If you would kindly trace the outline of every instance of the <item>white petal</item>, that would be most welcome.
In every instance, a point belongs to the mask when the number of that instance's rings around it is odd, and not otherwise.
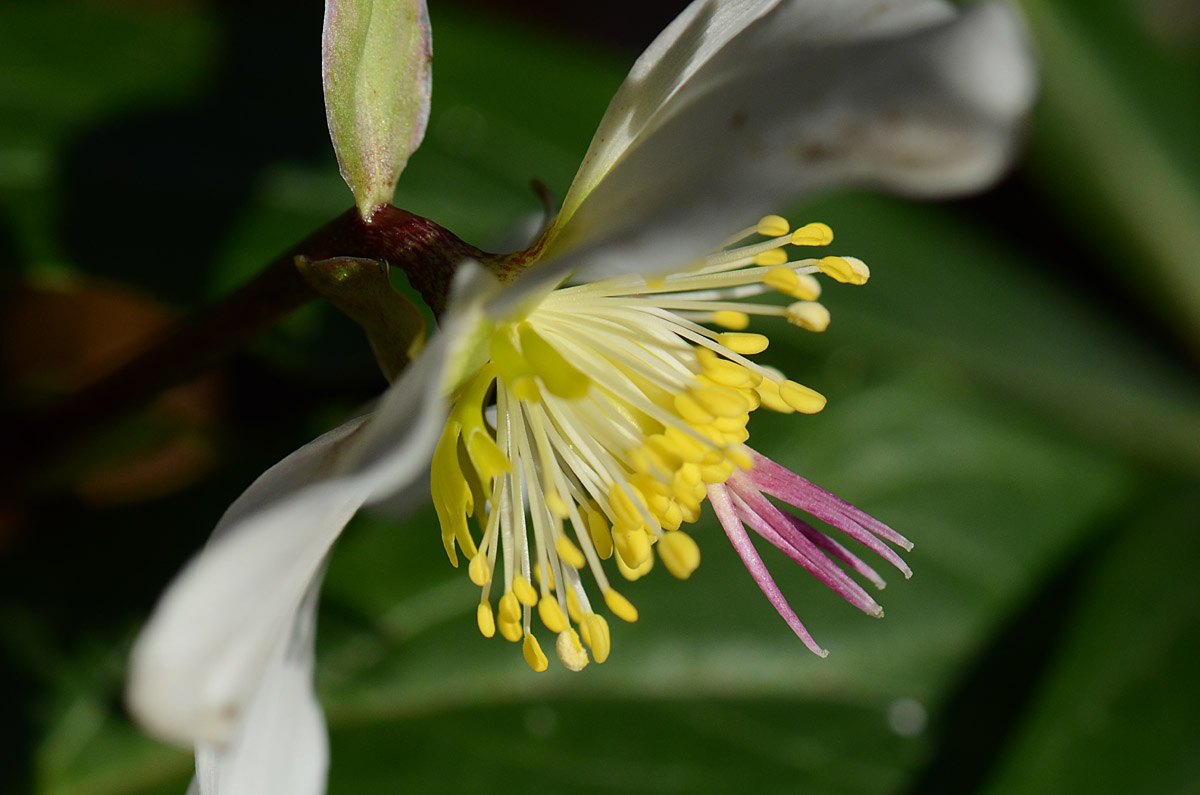
[[[639,57],[607,108],[562,206],[559,218],[564,220],[572,215],[582,198],[589,192],[627,148],[656,123],[672,97],[691,76],[732,38],[757,18],[777,4],[780,0],[697,0],[689,5],[651,44]]]
[[[259,478],[227,512],[208,546],[192,560],[166,592],[135,645],[130,661],[126,698],[131,713],[151,732],[169,741],[184,743],[228,743],[255,693],[272,653],[289,633],[306,590],[339,532],[368,496],[365,488],[351,479],[319,480],[332,468],[366,420],[361,417],[325,435],[289,456]]]
[[[229,508],[206,547],[170,586],[134,647],[130,662],[126,699],[131,713],[148,730],[166,740],[182,743],[228,744],[257,689],[272,652],[291,625],[306,587],[344,525],[365,502],[381,500],[402,491],[414,501],[424,498],[414,488],[426,470],[444,419],[448,377],[469,365],[463,358],[476,329],[489,326],[481,311],[483,299],[494,291],[496,280],[482,281],[482,268],[463,267],[454,292],[457,308],[448,314],[443,329],[411,367],[386,391],[374,415],[351,421],[297,451],[264,474]]]
[[[244,718],[232,742],[224,746],[199,746],[196,753],[196,785],[199,795],[321,795],[325,789],[328,760],[328,740],[323,715],[313,689],[313,644],[315,632],[317,598],[322,571],[311,583],[291,632],[284,636],[273,651],[260,684],[246,709]]]
[[[729,233],[808,194],[837,186],[870,185],[914,195],[931,196],[974,189],[993,179],[1010,160],[1017,132],[1030,106],[1036,86],[1035,69],[1023,25],[1008,6],[987,2],[951,16],[942,3],[868,0],[784,0],[752,22],[691,73],[635,139],[631,139],[604,176],[583,198],[546,253],[570,252],[549,269],[590,279],[613,273],[676,266],[705,252]]]

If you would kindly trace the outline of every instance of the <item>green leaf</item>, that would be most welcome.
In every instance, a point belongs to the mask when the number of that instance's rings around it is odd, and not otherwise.
[[[1022,0],[1043,60],[1044,93],[1032,123],[1031,160],[1036,172],[1097,251],[1110,250],[1118,256],[1097,258],[1145,300],[1163,308],[1194,349],[1200,346],[1200,270],[1195,263],[1195,252],[1200,249],[1200,164],[1194,136],[1200,121],[1200,64],[1191,48],[1172,46],[1171,33],[1196,36],[1189,4],[1080,0]]]
[[[159,9],[150,15],[110,4],[4,3],[0,28],[0,210],[3,214],[0,235],[11,232],[27,257],[29,271],[58,273],[74,265],[64,255],[61,229],[56,225],[59,208],[55,191],[62,177],[60,160],[80,131],[111,117],[116,108],[135,113],[160,103],[186,101],[199,89],[215,43],[215,25],[205,14]],[[0,269],[10,273],[19,263],[0,257]]]
[[[950,362],[996,393],[997,400],[1013,400],[1091,442],[1157,468],[1200,476],[1200,388],[1193,374],[1144,337],[1134,320],[1108,311],[1091,301],[1091,294],[1059,280],[1057,265],[1031,250],[993,235],[980,222],[937,207],[856,193],[806,206],[802,220],[825,220],[836,230],[833,252],[863,257],[872,268],[872,279],[862,287],[831,286],[822,298],[834,315],[830,330],[804,347],[817,352],[833,339],[853,338],[856,356],[875,356],[900,368],[928,359]]]
[[[429,22],[424,0],[327,0],[322,51],[322,69],[328,125],[343,177],[353,192],[360,215],[368,220],[376,208],[391,202],[400,173],[424,136],[430,110],[432,49]]]
[[[1200,504],[1193,485],[1152,505],[1107,548],[1092,569],[1075,601],[1076,613],[1063,646],[1021,732],[987,792],[994,795],[1078,792],[1174,793],[1193,792],[1200,777],[1200,732],[1195,715],[1200,698],[1200,580],[1195,575],[1195,562],[1200,559],[1200,534],[1195,533]]]

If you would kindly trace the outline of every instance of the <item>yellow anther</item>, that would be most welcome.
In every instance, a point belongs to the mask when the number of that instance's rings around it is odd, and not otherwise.
[[[522,351],[527,361],[551,393],[562,398],[571,399],[579,398],[586,394],[590,385],[590,379],[571,364],[527,322],[520,324],[518,331]]]
[[[630,569],[635,569],[642,565],[651,555],[650,540],[645,531],[639,529],[632,532],[622,532],[618,530],[614,531],[613,536],[617,553],[620,561],[624,562]]]
[[[713,313],[712,322],[716,325],[735,331],[741,331],[748,327],[750,321],[749,315],[743,312],[728,310],[720,310]]]
[[[741,444],[750,439],[750,431],[743,428],[743,430],[726,432],[724,446],[727,447],[731,444]]]
[[[482,635],[487,638],[493,637],[496,631],[496,627],[492,608],[489,602],[483,601],[477,606],[477,621],[478,627]]]
[[[679,481],[689,487],[694,486],[702,481],[699,466],[693,463],[688,463],[681,467],[677,473]]]
[[[548,666],[548,659],[541,649],[540,645],[536,639],[532,634],[527,634],[523,644],[523,654],[526,661],[535,672],[542,672],[546,670]]]
[[[501,623],[516,623],[520,621],[522,614],[520,603],[515,595],[512,591],[508,591],[499,599],[499,618]]]
[[[752,355],[760,353],[767,349],[770,340],[764,335],[755,333],[731,333],[718,334],[715,341],[736,353],[743,355]]]
[[[795,382],[788,380],[782,382],[779,386],[779,395],[782,400],[798,412],[812,414],[819,412],[825,407],[827,401],[825,397],[816,391]]]
[[[621,484],[613,482],[608,495],[614,522],[629,527],[636,527],[643,523],[644,519],[638,505],[641,497],[636,488],[629,484]],[[634,492],[636,497],[630,493]]]
[[[572,621],[579,623],[582,617],[582,611],[578,599],[574,590],[568,588],[566,598],[568,614]]]
[[[710,447],[679,428],[672,427],[667,429],[662,436],[664,445],[679,458],[681,462],[690,463],[697,463],[702,460],[705,454],[709,451]]]
[[[609,628],[606,619],[602,616],[595,614],[586,615],[580,625],[581,633],[585,642],[592,651],[592,656],[596,663],[603,663],[609,655],[611,645]]]
[[[681,418],[690,423],[703,424],[711,422],[715,417],[708,411],[691,395],[687,393],[680,393],[675,395],[673,402],[676,411]]]
[[[538,603],[539,597],[538,592],[526,578],[519,574],[514,577],[512,591],[516,598],[521,604],[532,607]]]
[[[474,502],[470,487],[462,472],[458,454],[461,423],[452,416],[447,422],[435,449],[432,461],[431,490],[441,529],[442,541],[451,564],[457,568],[458,562],[455,544],[456,539],[464,542],[464,553],[472,556],[475,552],[474,543],[467,528],[466,515],[473,510]]]
[[[666,460],[660,451],[649,445],[645,445],[643,448],[647,462],[652,465],[646,471],[657,475],[673,471],[678,466],[678,462]]]
[[[609,526],[603,514],[596,510],[589,509],[587,513],[587,520],[589,535],[599,557],[604,560],[610,558],[613,552],[613,542]]]
[[[618,554],[616,558],[618,571],[624,579],[631,582],[639,579],[647,574],[653,569],[654,561],[653,555],[648,555],[644,561],[635,567],[631,567],[626,564],[622,557]]]
[[[787,306],[787,322],[810,331],[821,332],[827,329],[831,319],[830,311],[823,305],[814,301],[799,301]]]
[[[648,449],[643,445],[639,447],[631,448],[626,455],[626,460],[628,464],[634,471],[641,472],[653,472],[655,464],[654,461],[648,454]]]
[[[739,390],[717,386],[693,388],[693,394],[699,403],[709,412],[719,418],[739,417],[745,415],[754,408],[743,394]]]
[[[573,628],[569,627],[559,633],[556,642],[556,651],[560,661],[567,669],[576,672],[583,670],[588,664],[588,656],[581,643],[579,636]]]
[[[568,507],[566,503],[556,491],[546,491],[544,496],[547,507],[552,514],[559,519],[564,519],[568,517],[569,513]]]
[[[567,627],[567,619],[556,599],[549,595],[545,595],[538,603],[538,614],[543,624],[552,632],[556,634],[561,632]]]
[[[489,353],[491,360],[496,365],[499,377],[506,383],[518,399],[534,402],[540,399],[533,369],[517,348],[511,336],[512,326],[507,326],[494,332],[489,341]]]
[[[784,218],[778,215],[767,215],[761,219],[756,226],[756,232],[760,235],[768,237],[779,237],[788,234],[790,227],[790,223]]]
[[[665,471],[676,471],[684,462],[673,444],[663,432],[647,437],[646,442],[648,449],[663,463]]]
[[[477,586],[483,586],[490,580],[491,570],[487,554],[484,550],[479,550],[476,555],[472,557],[468,568],[469,579]]]
[[[761,384],[757,387],[757,392],[760,398],[761,406],[773,411],[784,414],[794,413],[795,409],[785,402],[779,394],[779,387],[777,383],[769,379],[764,379]]]
[[[555,589],[555,582],[553,573],[546,562],[542,560],[534,570],[534,579],[539,586],[545,582],[547,590],[553,592]]]
[[[818,261],[817,265],[822,272],[840,282],[847,283],[853,278],[854,274],[853,268],[844,258],[837,256],[826,256]]]
[[[726,451],[729,460],[741,469],[746,470],[752,469],[754,465],[753,459],[747,450],[735,447]]]
[[[706,348],[697,348],[696,353],[704,374],[713,381],[724,386],[735,387],[754,387],[762,380],[760,375],[737,363],[720,357],[713,351]]]
[[[869,279],[870,273],[869,267],[861,259],[854,257],[843,257],[849,263],[855,274],[856,278],[852,283],[858,285],[866,283]]]
[[[694,539],[686,533],[675,531],[664,534],[657,547],[659,557],[670,573],[678,579],[687,580],[700,564],[700,550]]]
[[[827,256],[817,262],[819,269],[839,282],[860,285],[866,282],[869,275],[869,271],[860,259],[835,256]]]
[[[765,273],[761,282],[767,286],[785,293],[789,294],[796,288],[799,283],[798,275],[790,268],[781,265],[771,268]]]
[[[822,246],[829,245],[833,240],[833,233],[830,227],[823,223],[815,222],[799,228],[792,233],[791,244],[801,246]]]
[[[555,543],[556,550],[560,558],[569,565],[577,569],[583,568],[586,564],[586,558],[580,549],[565,535],[559,535]]]
[[[820,282],[815,276],[806,273],[804,274],[797,274],[797,283],[794,289],[787,293],[788,295],[799,300],[812,301],[816,300],[821,294],[822,287]]]
[[[489,484],[494,476],[511,471],[511,465],[507,458],[490,434],[482,428],[468,430],[464,435],[464,439],[470,460],[479,474],[481,481]]]
[[[501,636],[511,642],[515,642],[520,641],[524,634],[521,623],[518,621],[509,622],[502,619],[497,621],[497,627]]]
[[[732,462],[727,461],[723,461],[718,464],[701,465],[701,473],[703,481],[710,484],[717,483],[725,483],[733,473],[735,466]]]
[[[629,477],[630,483],[634,485],[642,496],[646,499],[652,510],[656,510],[654,497],[667,496],[669,492],[666,486],[656,477],[650,474],[636,473]]]
[[[658,517],[663,528],[667,530],[676,530],[681,526],[683,519],[682,513],[678,505],[672,500],[665,511]]]
[[[747,425],[749,418],[749,413],[745,413],[731,417],[721,417],[715,420],[712,427],[723,434],[739,431]]]
[[[782,265],[788,261],[787,253],[781,248],[774,248],[754,256],[753,263],[758,266],[766,267]]]
[[[783,267],[771,268],[763,279],[763,283],[791,297],[803,300],[813,300],[820,295],[820,284],[812,275],[798,273],[789,268]]]
[[[604,592],[604,599],[610,611],[615,615],[625,621],[631,623],[636,621],[638,617],[638,611],[626,598],[615,590],[610,588]]]

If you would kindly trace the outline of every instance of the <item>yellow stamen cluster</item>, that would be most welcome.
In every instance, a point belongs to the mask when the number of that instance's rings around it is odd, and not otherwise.
[[[829,321],[814,274],[821,272],[843,283],[862,284],[870,274],[860,260],[832,256],[791,261],[786,246],[825,246],[833,240],[825,224],[810,224],[794,231],[780,216],[767,216],[689,271],[649,280],[634,275],[556,290],[525,316],[497,327],[488,342],[489,361],[459,390],[433,457],[432,489],[447,554],[457,567],[457,548],[469,559],[468,576],[483,591],[476,618],[482,635],[523,642],[523,656],[534,670],[545,670],[549,661],[531,630],[533,614],[554,635],[556,656],[572,671],[607,658],[611,643],[608,622],[592,608],[580,572],[589,570],[609,612],[628,622],[637,620],[637,608],[611,586],[601,562],[615,556],[617,569],[628,581],[642,577],[659,560],[676,578],[687,579],[701,562],[698,544],[680,527],[697,520],[709,485],[723,483],[738,469],[752,466],[746,443],[748,415],[761,406],[775,411],[813,413],[824,408],[824,396],[746,358],[766,350],[768,337],[747,331],[751,315],[779,316],[804,329],[823,331]],[[795,300],[786,305],[745,300],[771,290]],[[467,525],[472,515],[481,533],[478,545]],[[753,235],[767,239],[744,244]],[[495,417],[487,419],[494,398]]]

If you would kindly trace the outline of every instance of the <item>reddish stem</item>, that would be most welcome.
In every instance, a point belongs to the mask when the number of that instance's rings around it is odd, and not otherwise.
[[[341,256],[376,260],[404,270],[413,288],[425,299],[437,317],[444,310],[454,269],[465,257],[490,262],[496,258],[477,250],[428,220],[391,206],[379,207],[367,223],[352,208],[274,260],[258,276],[230,296],[183,319],[154,339],[138,354],[72,394],[30,416],[12,419],[4,423],[6,461],[0,464],[0,481],[11,494],[31,484],[44,466],[81,447],[93,433],[172,387],[191,380],[248,345],[301,305],[317,297],[308,286],[293,263],[298,256],[314,262]]]

